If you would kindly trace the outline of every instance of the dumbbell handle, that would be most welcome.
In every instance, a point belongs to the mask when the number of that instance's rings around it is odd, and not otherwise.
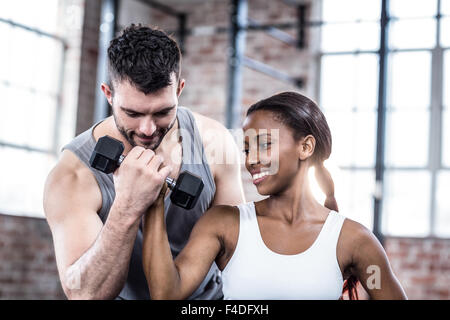
[[[170,189],[172,190],[176,185],[176,180],[169,177],[167,177],[166,180],[165,180],[169,188]],[[125,158],[125,156],[123,155],[121,155],[118,161],[118,165],[120,166],[120,165],[123,161]]]
[[[169,188],[169,189],[173,190],[171,189],[175,188],[176,184],[176,180],[169,177],[167,177],[166,180],[165,180]]]

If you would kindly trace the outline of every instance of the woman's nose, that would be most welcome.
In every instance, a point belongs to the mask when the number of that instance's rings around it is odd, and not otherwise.
[[[247,156],[247,160],[248,164],[253,165],[253,164],[257,164],[259,163],[259,159],[258,150],[257,148],[250,148],[249,152]]]

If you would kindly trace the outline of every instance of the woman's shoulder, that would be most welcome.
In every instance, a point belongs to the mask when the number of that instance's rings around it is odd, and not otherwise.
[[[237,206],[223,205],[215,205],[206,211],[203,216],[199,219],[199,223],[206,224],[211,228],[220,229],[225,229],[239,222],[239,209]]]
[[[350,239],[353,241],[364,241],[374,236],[372,231],[362,224],[356,221],[346,217],[343,224],[342,228],[341,235]]]
[[[372,231],[362,224],[352,219],[346,218],[343,224],[339,241],[341,244],[341,248],[345,249],[347,252],[352,254],[352,257],[356,253],[367,252],[371,251],[376,248],[381,247],[380,243]]]
[[[350,270],[347,268],[352,268],[359,259],[358,251],[368,243],[373,243],[375,238],[370,230],[362,224],[354,220],[345,217],[340,233],[337,248],[337,257],[339,262],[340,268],[343,274],[347,274]]]
[[[238,206],[226,205],[215,205],[211,207],[205,212],[205,215],[211,215],[230,216],[234,216],[239,214],[239,210]]]

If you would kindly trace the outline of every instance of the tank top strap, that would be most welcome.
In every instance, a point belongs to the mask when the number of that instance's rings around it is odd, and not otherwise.
[[[240,226],[246,229],[247,232],[254,228],[256,222],[256,226],[257,226],[256,213],[255,209],[254,202],[248,202],[246,203],[242,203],[238,205],[238,207],[240,211]]]
[[[178,117],[180,134],[182,139],[183,151],[190,151],[183,154],[183,162],[187,164],[201,164],[204,152],[201,138],[193,115],[190,110],[184,107],[179,106],[177,115]]]
[[[340,234],[345,218],[345,216],[335,211],[330,211],[329,216],[328,216],[321,232],[320,233],[320,239],[319,244],[322,250],[326,249],[326,247],[334,252],[336,251],[336,248]]]
[[[264,247],[260,240],[261,239],[259,227],[256,214],[254,202],[253,201],[237,205],[240,211],[239,240],[241,246],[250,246],[251,250],[263,250],[264,252]]]
[[[207,160],[204,150],[202,139],[200,133],[196,124],[194,116],[188,108],[180,106],[179,105],[177,114],[179,125],[180,134],[182,139],[183,156],[183,165],[188,169],[199,167],[202,167],[202,171],[206,174],[207,181],[203,181],[211,187],[213,195],[216,192],[214,178]]]
[[[91,167],[89,162],[91,154],[95,147],[96,142],[93,136],[93,131],[97,125],[98,125],[104,120],[100,120],[87,130],[76,137],[62,148],[60,151],[69,150],[77,156],[83,164],[88,167],[98,182],[102,197],[102,206],[98,214],[103,223],[105,223],[110,208],[115,198],[115,194],[113,178],[113,173],[106,174]]]
[[[254,202],[248,202],[246,203],[242,203],[237,206],[239,210],[239,235],[234,252],[230,260],[222,272],[223,276],[228,274],[230,270],[234,270],[234,265],[237,264],[239,265],[249,257],[262,254],[258,239],[259,238],[256,219],[256,215],[254,207]]]

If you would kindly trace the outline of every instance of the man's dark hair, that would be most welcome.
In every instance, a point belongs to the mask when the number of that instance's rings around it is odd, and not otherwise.
[[[132,85],[145,94],[153,93],[172,84],[171,76],[174,72],[177,82],[180,75],[181,53],[177,43],[161,30],[153,29],[146,26],[132,24],[122,31],[121,35],[111,41],[108,50],[108,69],[111,87],[112,91],[115,82],[124,80],[129,81]]]

